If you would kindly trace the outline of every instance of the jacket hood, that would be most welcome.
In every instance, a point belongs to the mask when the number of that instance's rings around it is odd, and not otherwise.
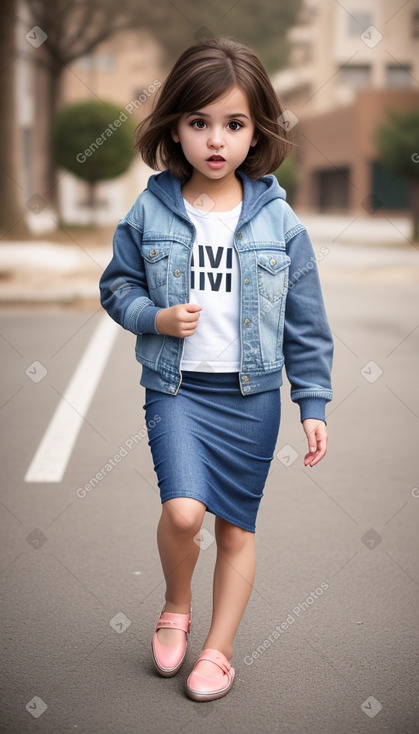
[[[271,174],[262,177],[254,181],[238,168],[236,172],[243,184],[243,201],[238,226],[243,224],[255,216],[264,205],[275,199],[286,200],[286,192],[279,184],[275,176]],[[169,170],[150,176],[148,182],[147,189],[156,196],[178,216],[190,221],[185,208],[181,189],[183,182],[169,171]]]

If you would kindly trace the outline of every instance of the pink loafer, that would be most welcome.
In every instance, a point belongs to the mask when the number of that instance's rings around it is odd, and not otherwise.
[[[208,701],[218,699],[226,695],[233,685],[235,675],[235,671],[225,656],[219,651],[212,649],[204,649],[195,664],[194,668],[187,679],[186,690],[188,696],[195,701]],[[216,664],[223,672],[223,676],[217,677],[212,677],[203,675],[195,670],[198,663],[203,660],[211,661]]]
[[[178,672],[184,661],[186,653],[187,643],[187,637],[190,631],[191,623],[191,612],[186,614],[181,614],[162,611],[156,625],[152,639],[151,645],[154,665],[159,674],[165,677],[172,677]],[[183,640],[176,644],[171,646],[166,645],[158,640],[157,631],[162,628],[166,628],[182,630],[186,634]]]

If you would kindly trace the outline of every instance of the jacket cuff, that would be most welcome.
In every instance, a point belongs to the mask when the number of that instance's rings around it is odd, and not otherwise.
[[[136,330],[138,334],[157,334],[159,333],[156,328],[156,317],[158,312],[162,310],[162,308],[149,305],[143,308],[137,318]]]
[[[301,421],[310,418],[324,421],[326,425],[325,408],[328,401],[327,399],[321,398],[308,397],[306,398],[301,398],[297,401],[300,408],[300,417]]]

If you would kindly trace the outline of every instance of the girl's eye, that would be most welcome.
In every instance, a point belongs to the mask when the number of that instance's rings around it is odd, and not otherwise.
[[[191,125],[193,128],[201,130],[206,128],[207,124],[205,120],[201,119],[196,119],[191,122]],[[233,120],[229,122],[228,121],[227,126],[230,131],[236,131],[243,127],[243,126],[239,121]]]
[[[204,128],[206,124],[204,120],[195,120],[190,124],[197,129],[204,129]]]
[[[230,130],[235,131],[241,128],[242,126],[243,125],[239,122],[235,120],[231,121],[228,124]],[[232,126],[234,127],[231,127]]]

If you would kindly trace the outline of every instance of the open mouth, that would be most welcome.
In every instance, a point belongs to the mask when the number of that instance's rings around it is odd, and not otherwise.
[[[209,161],[223,161],[225,160],[222,156],[216,155],[214,155],[207,159]]]

